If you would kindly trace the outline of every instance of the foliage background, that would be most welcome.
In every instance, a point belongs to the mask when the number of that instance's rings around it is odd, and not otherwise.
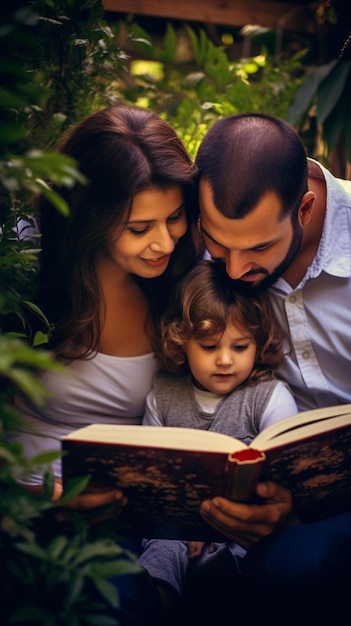
[[[56,524],[56,506],[51,501],[53,482],[50,466],[54,453],[27,459],[9,436],[15,431],[20,419],[11,405],[12,393],[20,391],[38,404],[44,402],[46,390],[40,386],[35,374],[38,369],[57,367],[45,347],[51,321],[46,319],[47,333],[31,334],[30,316],[42,314],[33,303],[38,253],[37,237],[22,238],[20,224],[35,225],[31,202],[32,193],[43,192],[58,210],[69,216],[69,208],[61,197],[50,190],[48,180],[62,186],[72,186],[81,175],[74,161],[55,153],[56,139],[79,119],[102,107],[121,102],[150,107],[172,123],[193,156],[208,126],[221,115],[245,111],[261,111],[292,119],[306,139],[306,150],[314,157],[317,141],[310,139],[311,108],[319,101],[317,123],[325,126],[324,159],[340,138],[349,151],[350,124],[344,92],[350,93],[350,61],[337,61],[310,73],[304,64],[305,50],[289,56],[274,57],[263,44],[260,53],[251,58],[231,60],[224,46],[215,45],[202,29],[184,28],[191,54],[189,60],[180,63],[177,57],[177,35],[169,23],[162,41],[156,44],[145,30],[129,16],[123,21],[107,22],[100,0],[32,0],[1,7],[0,44],[0,542],[3,566],[1,596],[3,623],[75,626],[79,624],[118,624],[106,614],[109,606],[118,606],[118,593],[106,580],[107,576],[138,570],[135,556],[121,547],[119,528],[105,530],[104,538],[78,515],[67,531]],[[16,477],[32,464],[42,464],[46,469],[44,496],[33,497],[18,487]],[[84,480],[66,489],[61,505],[84,487]],[[18,332],[9,331],[15,318],[19,322]],[[344,106],[344,114],[333,123],[331,116],[339,113]],[[333,74],[338,86],[337,92],[331,91]]]

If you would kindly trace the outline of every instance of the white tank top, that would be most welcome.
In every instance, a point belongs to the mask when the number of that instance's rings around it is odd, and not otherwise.
[[[47,371],[40,376],[40,380],[50,393],[42,408],[29,404],[19,397],[15,398],[15,405],[25,422],[14,438],[22,443],[24,452],[27,458],[31,458],[40,452],[60,450],[60,438],[78,428],[93,423],[141,424],[144,413],[146,397],[152,386],[152,380],[157,368],[156,358],[152,353],[131,357],[119,357],[98,353],[93,359],[73,361],[65,367],[66,372],[62,374],[57,372]],[[37,484],[42,482],[43,467],[23,477],[22,481],[29,484]],[[52,464],[56,476],[61,477],[61,461],[59,459]]]

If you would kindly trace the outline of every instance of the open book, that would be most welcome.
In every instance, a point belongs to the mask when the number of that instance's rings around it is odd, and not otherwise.
[[[255,487],[257,480],[273,480],[293,491],[295,512],[304,520],[311,521],[351,509],[351,404],[308,411],[283,419],[260,432],[249,446],[234,438],[215,432],[187,428],[93,424],[75,431],[62,439],[62,465],[64,482],[79,475],[91,475],[86,491],[96,491],[119,487],[129,499],[119,519],[125,521],[131,533],[138,536],[196,540],[220,539],[200,517],[199,508],[202,501],[219,495],[239,502],[255,499]]]

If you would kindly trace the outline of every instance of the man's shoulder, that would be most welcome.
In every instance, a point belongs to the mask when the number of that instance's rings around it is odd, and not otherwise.
[[[308,157],[308,175],[309,179],[316,179],[325,181],[328,185],[328,179],[329,181],[333,180],[339,184],[346,192],[346,193],[351,195],[351,180],[344,179],[336,176],[327,168],[323,165],[314,159]]]
[[[337,181],[350,196],[351,196],[351,180],[347,180],[339,178],[336,178]]]
[[[323,173],[323,168],[320,163],[319,164],[316,160],[309,158],[307,159],[308,165],[308,177],[314,179],[325,180],[325,177]]]

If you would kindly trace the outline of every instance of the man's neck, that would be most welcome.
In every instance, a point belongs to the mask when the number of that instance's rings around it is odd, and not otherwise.
[[[304,227],[302,240],[300,250],[288,269],[284,272],[283,277],[294,289],[297,286],[305,275],[308,268],[311,264],[317,253],[323,230],[326,208],[326,187],[324,177],[318,165],[309,162],[309,173],[311,168],[311,175],[308,182],[309,190],[313,191],[316,196],[313,207],[310,220]]]

